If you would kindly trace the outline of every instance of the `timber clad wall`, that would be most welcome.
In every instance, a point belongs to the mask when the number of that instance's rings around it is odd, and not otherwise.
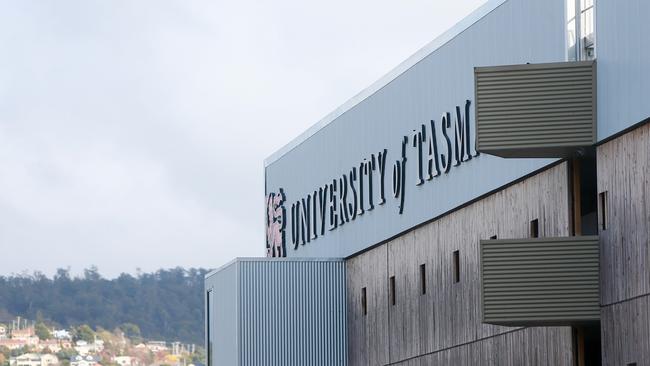
[[[595,62],[563,62],[562,63],[536,64],[475,68],[477,150],[494,155],[506,157],[561,157],[570,155],[577,147],[592,146],[596,141],[596,103]]]
[[[601,285],[603,365],[624,365],[633,361],[640,365],[650,365],[650,302],[650,205],[650,185],[648,181],[650,174],[650,125],[646,124],[598,147],[597,152],[598,176],[598,192],[607,192],[606,211],[606,230],[599,229],[601,248]],[[599,211],[602,216],[603,210],[600,206]]]
[[[612,366],[625,365],[636,362],[637,366],[650,366],[650,296],[645,296],[602,308],[601,330],[603,335],[602,348],[603,364]]]
[[[483,291],[483,319],[485,323],[518,326],[543,325],[569,325],[581,322],[600,320],[599,291],[599,244],[597,236],[571,236],[556,238],[536,238],[481,241],[481,256]]]
[[[480,290],[479,241],[496,235],[500,238],[514,238],[528,236],[530,220],[539,219],[540,236],[565,236],[569,234],[568,176],[566,163],[561,163],[545,171],[432,222],[410,231],[389,242],[346,261],[348,326],[348,353],[350,365],[427,365],[433,362],[450,365],[572,365],[573,359],[570,327],[527,328],[523,329],[482,324]],[[460,283],[454,283],[452,254],[457,249],[460,254]],[[391,275],[396,277],[396,305],[389,304],[388,279]],[[426,264],[427,292],[421,295],[419,264]],[[361,292],[363,287],[367,287],[368,313],[364,317],[361,305]]]

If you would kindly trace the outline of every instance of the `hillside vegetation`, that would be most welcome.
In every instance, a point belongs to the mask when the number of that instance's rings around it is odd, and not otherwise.
[[[189,269],[177,268],[158,271],[154,273],[139,273],[136,277],[125,273],[114,279],[104,279],[94,267],[85,270],[82,277],[72,277],[68,270],[59,269],[52,279],[42,274],[4,276],[0,276],[0,314],[4,314],[51,322],[64,327],[71,327],[85,324],[106,329],[114,329],[125,323],[132,323],[138,325],[144,338],[202,344],[203,340],[203,279],[207,269]]]

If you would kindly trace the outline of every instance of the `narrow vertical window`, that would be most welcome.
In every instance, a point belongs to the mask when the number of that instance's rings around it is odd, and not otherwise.
[[[594,0],[565,0],[566,4],[566,9],[567,31],[566,35],[567,61],[591,60],[595,58],[595,47]]]
[[[396,305],[396,295],[395,280],[395,276],[391,276],[389,280],[390,292],[390,301],[392,305]]]
[[[538,238],[539,236],[539,223],[538,219],[535,219],[530,222],[530,237],[533,238]]]
[[[453,282],[456,283],[460,282],[460,263],[459,252],[458,250],[453,252]]]
[[[421,264],[420,267],[420,275],[421,293],[422,295],[426,294],[426,268],[425,264]]]
[[[367,298],[366,287],[363,287],[362,290],[361,296],[361,300],[362,312],[364,316],[367,315]]]
[[[599,193],[599,204],[600,212],[599,210],[600,215],[599,219],[600,223],[600,227],[602,231],[606,230],[607,228],[607,191],[606,191]]]
[[[206,294],[206,325],[207,341],[206,358],[207,362],[207,366],[212,366],[213,360],[213,351],[212,349],[214,336],[213,333],[214,330],[212,326],[211,322],[213,318],[212,316],[213,310],[212,308],[213,304],[213,291],[209,290]]]
[[[595,58],[595,39],[594,35],[595,31],[594,16],[594,0],[581,0],[580,15],[580,24],[581,28],[580,33],[582,45],[582,60],[591,60]]]
[[[566,19],[567,23],[566,34],[567,61],[576,61],[579,59],[578,56],[577,44],[578,36],[577,32],[576,1],[574,0],[566,0]]]

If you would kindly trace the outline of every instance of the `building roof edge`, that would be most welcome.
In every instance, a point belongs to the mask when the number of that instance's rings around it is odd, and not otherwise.
[[[308,139],[337,118],[357,105],[364,100],[380,90],[429,55],[447,43],[500,6],[510,0],[489,0],[477,9],[423,47],[407,59],[394,68],[378,80],[354,96],[278,150],[264,160],[264,169],[273,163]]]

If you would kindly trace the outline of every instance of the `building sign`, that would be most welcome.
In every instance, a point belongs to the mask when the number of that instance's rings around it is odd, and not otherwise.
[[[409,174],[413,176],[416,186],[428,184],[444,174],[449,174],[453,168],[480,155],[470,147],[472,125],[470,121],[470,113],[471,101],[467,100],[463,106],[457,106],[454,113],[450,112],[444,113],[438,121],[432,119],[418,129],[401,137],[400,151],[393,152],[383,149],[362,158],[357,165],[317,187],[311,193],[292,202],[290,210],[290,238],[293,249],[311,242],[344,225],[351,224],[358,218],[371,211],[382,207],[388,199],[398,200],[398,214],[402,214],[408,204],[406,178]],[[278,193],[270,193],[267,197],[267,256],[286,256],[285,247],[285,217],[287,213],[284,207],[284,193],[281,188]]]
[[[286,212],[284,206],[285,195],[281,188],[278,193],[271,193],[267,196],[266,203],[266,243],[267,257],[286,257],[285,238],[285,234],[284,232],[286,219],[285,221]]]

